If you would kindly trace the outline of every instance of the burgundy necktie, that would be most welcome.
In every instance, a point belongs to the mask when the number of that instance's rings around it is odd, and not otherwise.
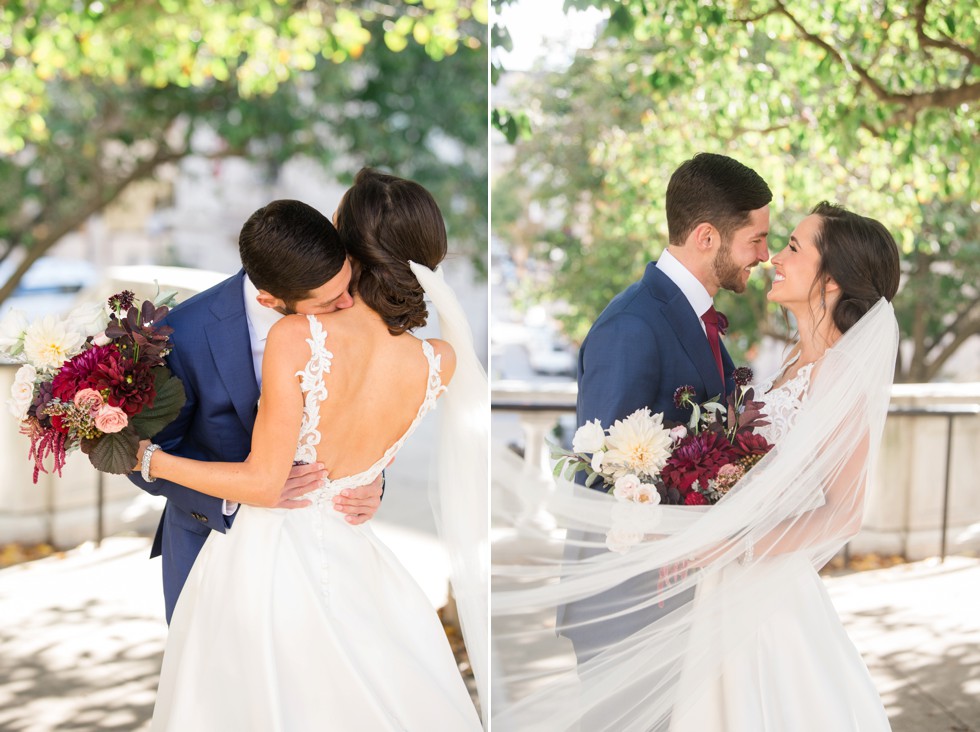
[[[721,355],[719,334],[725,332],[727,321],[724,315],[717,312],[712,305],[701,317],[705,325],[708,342],[714,356],[720,377],[723,383],[725,382]]]

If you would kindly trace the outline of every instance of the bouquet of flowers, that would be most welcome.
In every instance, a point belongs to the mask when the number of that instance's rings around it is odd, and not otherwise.
[[[761,402],[754,401],[754,391],[748,385],[753,377],[751,369],[742,367],[735,370],[736,388],[724,405],[717,398],[701,403],[695,401],[695,388],[681,385],[674,393],[674,402],[678,408],[689,407],[693,414],[686,425],[664,423],[663,413],[652,413],[648,407],[640,409],[606,429],[596,420],[586,423],[575,432],[571,452],[556,446],[551,455],[556,459],[554,474],[571,480],[581,470],[587,473],[586,486],[591,487],[600,480],[605,490],[621,500],[649,504],[711,505],[721,499],[741,477],[771,449],[772,445],[754,430],[767,424]]]
[[[30,440],[29,458],[34,461],[34,483],[45,469],[44,458],[53,455],[53,467],[60,477],[68,452],[79,447],[87,455],[96,470],[123,475],[133,469],[140,439],[151,437],[176,418],[185,401],[183,386],[164,364],[172,328],[158,324],[174,303],[174,292],[135,305],[133,292],[125,291],[103,302],[78,306],[65,319],[49,315],[29,323],[22,311],[11,311],[0,324],[0,354],[23,364],[16,374],[8,407]]]

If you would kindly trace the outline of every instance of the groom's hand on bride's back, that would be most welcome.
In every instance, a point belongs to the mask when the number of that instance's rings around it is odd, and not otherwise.
[[[333,499],[334,509],[345,514],[346,521],[354,525],[365,523],[373,517],[380,505],[384,484],[384,477],[382,473],[370,484],[350,489],[345,489]],[[310,505],[311,501],[303,496],[319,487],[327,476],[327,472],[321,463],[293,465],[275,508],[301,508]]]
[[[302,508],[310,505],[310,500],[302,497],[319,487],[327,476],[327,472],[321,463],[307,464],[302,463],[293,465],[281,492],[279,502],[273,507],[278,508]]]
[[[348,523],[355,525],[361,524],[373,518],[380,505],[384,486],[384,477],[382,473],[372,483],[354,488],[341,491],[333,500],[335,510],[346,514],[345,518]]]

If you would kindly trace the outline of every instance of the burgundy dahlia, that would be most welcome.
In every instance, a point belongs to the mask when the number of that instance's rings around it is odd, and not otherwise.
[[[756,433],[745,431],[737,433],[732,446],[737,460],[749,456],[762,456],[769,452],[773,446],[762,436]]]
[[[123,410],[130,417],[153,405],[156,395],[151,367],[143,363],[134,364],[130,360],[115,352],[105,361],[99,365],[94,377],[95,384],[93,388],[100,391],[104,389],[109,389],[108,403]]]
[[[722,466],[735,461],[736,455],[731,445],[721,432],[706,431],[697,435],[690,435],[681,441],[668,460],[660,475],[666,485],[684,491],[690,488],[696,481],[702,488],[706,488],[709,480],[715,477]]]
[[[72,401],[76,393],[83,388],[94,388],[95,380],[94,375],[99,364],[109,360],[114,353],[118,357],[118,352],[114,344],[105,346],[95,346],[83,351],[64,364],[52,382],[52,391],[54,396],[66,402]]]

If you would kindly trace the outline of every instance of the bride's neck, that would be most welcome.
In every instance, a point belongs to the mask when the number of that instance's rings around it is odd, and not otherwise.
[[[794,311],[798,328],[798,342],[799,363],[804,364],[818,360],[836,341],[841,335],[834,323],[830,308],[831,304],[827,307],[815,306],[811,305],[801,312]]]

